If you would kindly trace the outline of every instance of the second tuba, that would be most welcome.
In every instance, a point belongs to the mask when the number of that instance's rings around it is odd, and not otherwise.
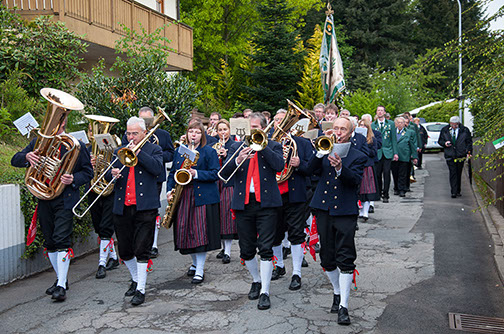
[[[27,169],[25,176],[25,182],[28,189],[34,196],[42,200],[50,200],[59,196],[63,191],[65,186],[60,179],[63,174],[71,174],[78,158],[81,147],[79,141],[71,135],[60,133],[66,123],[67,115],[73,110],[83,110],[84,106],[78,99],[69,94],[59,90],[50,88],[43,88],[40,92],[43,97],[48,101],[47,111],[42,126],[37,132],[37,139],[33,150],[38,152],[39,160],[35,166],[30,165]]]

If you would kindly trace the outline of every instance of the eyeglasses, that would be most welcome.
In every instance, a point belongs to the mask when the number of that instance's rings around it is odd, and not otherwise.
[[[139,132],[126,132],[126,136],[135,136],[135,137],[139,135]]]

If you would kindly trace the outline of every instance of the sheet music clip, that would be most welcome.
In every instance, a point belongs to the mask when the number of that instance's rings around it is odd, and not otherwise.
[[[241,139],[245,136],[250,135],[250,123],[248,119],[240,118],[233,118],[231,119],[230,120],[230,128],[231,126],[230,133],[232,135],[238,135]]]
[[[185,158],[190,160],[191,161],[195,161],[196,156],[196,152],[191,150],[186,146],[183,144],[181,144],[178,149],[178,153],[181,155]]]
[[[100,134],[94,135],[94,138],[98,146],[99,150],[103,151],[112,152],[118,147],[115,141],[110,133],[106,133],[108,134]]]

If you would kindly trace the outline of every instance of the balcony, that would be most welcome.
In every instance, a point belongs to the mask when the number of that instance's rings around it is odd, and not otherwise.
[[[170,52],[166,69],[172,71],[193,70],[193,33],[192,28],[132,0],[1,0],[2,4],[18,13],[25,19],[30,20],[41,15],[53,15],[55,20],[64,22],[67,28],[83,38],[89,44],[88,52],[84,57],[89,64],[100,58],[105,58],[107,63],[112,63],[116,56],[114,50],[115,42],[125,34],[121,24],[131,29],[139,30],[139,22],[149,34],[165,24],[170,24],[164,30],[164,37],[172,41],[167,45],[176,50]]]

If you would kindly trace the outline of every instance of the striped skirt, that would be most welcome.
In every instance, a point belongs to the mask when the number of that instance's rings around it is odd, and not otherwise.
[[[369,166],[364,168],[363,176],[360,187],[359,195],[360,201],[371,201],[378,200],[379,198],[377,191],[376,179],[375,178],[373,166]]]
[[[226,239],[237,239],[238,237],[237,231],[236,222],[232,217],[231,206],[231,202],[233,194],[233,187],[222,187],[222,181],[219,181],[220,199],[220,230],[221,238]]]

